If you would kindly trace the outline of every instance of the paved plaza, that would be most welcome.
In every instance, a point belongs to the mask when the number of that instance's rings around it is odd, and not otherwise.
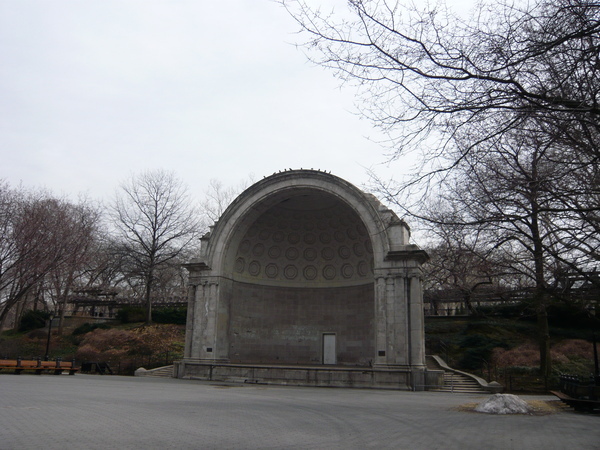
[[[497,416],[457,410],[460,405],[482,401],[486,396],[460,394],[329,388],[307,388],[247,385],[230,385],[184,380],[85,375],[8,375],[0,375],[0,449],[7,449],[155,449],[359,449],[364,448],[429,449],[600,449],[600,416],[575,413],[567,410],[553,414],[537,416]]]

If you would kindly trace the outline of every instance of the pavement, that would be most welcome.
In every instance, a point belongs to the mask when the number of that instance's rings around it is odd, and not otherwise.
[[[333,388],[315,388],[224,384],[174,379],[88,375],[7,375],[0,375],[0,449],[267,449],[488,449],[600,449],[600,416],[576,413],[566,409],[548,415],[493,415],[462,411],[459,406],[484,400],[486,395]],[[552,396],[535,399],[554,401]],[[521,396],[527,401],[535,397]]]

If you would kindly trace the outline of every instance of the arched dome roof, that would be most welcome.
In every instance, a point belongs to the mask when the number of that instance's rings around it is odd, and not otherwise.
[[[408,244],[409,228],[392,212],[381,205],[374,196],[365,193],[344,180],[325,172],[310,170],[289,170],[266,177],[245,190],[227,209],[203,241],[201,260],[212,273],[248,283],[301,285],[308,282],[315,286],[349,285],[372,282],[373,271],[389,252]]]

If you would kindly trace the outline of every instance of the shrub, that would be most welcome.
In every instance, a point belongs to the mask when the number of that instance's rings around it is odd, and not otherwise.
[[[507,303],[509,302],[495,305],[487,305],[478,307],[478,311],[484,316],[493,316],[505,318],[525,318],[534,317],[534,315],[526,303],[518,302],[520,303]]]
[[[169,307],[162,307],[152,309],[152,319],[154,323],[169,324],[175,324],[182,325],[186,323],[187,313],[187,308]],[[133,323],[146,321],[146,308],[139,306],[126,306],[117,311],[117,318],[123,323]]]
[[[136,350],[139,344],[137,336],[131,330],[107,329],[96,329],[85,336],[77,352],[77,358],[83,360],[98,360],[96,359],[107,360],[113,358],[121,358]]]
[[[47,340],[48,333],[46,329],[34,329],[36,330],[29,331],[26,335],[28,339],[33,340]]]
[[[49,313],[42,311],[37,310],[37,311],[30,310],[25,312],[21,318],[19,326],[19,331],[24,332],[41,328],[45,327],[46,321],[50,317]]]
[[[469,370],[480,369],[485,361],[490,361],[492,355],[492,351],[497,347],[505,347],[506,343],[502,342],[481,334],[474,334],[466,336],[461,342],[459,347],[465,349],[459,364],[461,368]]]
[[[125,360],[141,356],[153,356],[179,349],[183,337],[184,330],[180,327],[173,325],[156,325],[152,326],[143,326],[128,330],[116,329],[97,329],[85,335],[76,355],[77,359],[91,361],[110,361]]]
[[[82,334],[86,334],[96,329],[107,329],[111,328],[106,324],[102,323],[89,324],[91,323],[84,323],[84,324],[76,328],[72,333],[73,336],[82,335]]]
[[[534,367],[539,365],[539,347],[534,342],[527,342],[509,350],[502,348],[494,348],[492,353],[493,355],[493,360],[496,365],[500,367]]]
[[[187,308],[165,307],[154,309],[152,313],[152,320],[157,323],[168,324],[178,324],[182,325],[186,323],[187,313]]]
[[[531,342],[526,342],[508,350],[501,348],[495,348],[493,351],[493,362],[500,367],[512,367],[516,366],[525,367],[534,367],[539,365],[539,347],[537,343]],[[550,352],[553,363],[564,365],[579,360],[586,360],[591,362],[593,358],[593,349],[591,343],[580,339],[571,339],[562,341],[551,348]]]
[[[598,318],[593,317],[586,311],[576,304],[566,303],[553,303],[548,308],[548,314],[549,322],[551,325],[559,327],[594,328],[598,326],[599,322]]]
[[[591,360],[593,359],[593,343],[580,339],[568,339],[560,342],[553,346],[551,350],[554,353],[566,356],[569,359],[579,358]]]
[[[142,322],[146,321],[146,309],[140,306],[125,306],[117,312],[116,317],[123,323],[129,323]]]

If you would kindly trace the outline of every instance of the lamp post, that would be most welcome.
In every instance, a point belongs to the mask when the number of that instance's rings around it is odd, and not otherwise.
[[[600,375],[599,360],[598,355],[597,344],[596,333],[594,332],[592,336],[593,338],[593,346],[594,364],[594,368],[595,368],[594,372],[595,384],[596,386],[600,386]]]
[[[49,359],[49,351],[51,335],[52,322],[54,317],[54,313],[50,313],[49,320],[48,329],[47,342],[45,356],[45,360],[48,361]]]

